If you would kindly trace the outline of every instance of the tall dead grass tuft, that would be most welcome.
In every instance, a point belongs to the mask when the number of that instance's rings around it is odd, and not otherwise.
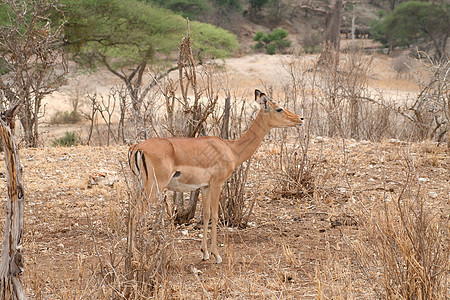
[[[426,194],[414,173],[414,167],[412,161],[405,159],[408,169],[405,175],[406,179],[401,190],[397,195],[393,192],[386,192],[381,199],[372,203],[371,207],[360,202],[359,218],[364,226],[364,235],[356,244],[352,246],[368,281],[373,283],[376,290],[387,299],[448,299],[448,273],[450,265],[449,230],[449,216],[443,211],[437,212],[430,207]]]
[[[320,154],[313,158],[309,152],[311,140],[311,136],[316,118],[314,117],[317,112],[317,99],[318,95],[315,93],[317,81],[316,72],[311,73],[311,67],[306,61],[296,59],[289,61],[284,61],[284,68],[290,73],[291,81],[284,86],[284,93],[286,97],[283,104],[287,107],[298,113],[302,112],[305,119],[302,128],[276,131],[278,135],[276,139],[280,149],[280,154],[277,167],[279,171],[277,178],[278,184],[275,193],[283,197],[295,197],[299,198],[308,197],[313,197],[323,184],[318,184],[319,175],[318,177]]]
[[[317,299],[374,299],[373,295],[368,291],[360,288],[359,284],[361,280],[358,273],[353,271],[352,263],[350,259],[342,259],[338,260],[334,259],[332,255],[328,253],[327,257],[315,270],[315,276],[314,280],[317,286]]]
[[[249,219],[251,213],[257,197],[253,197],[251,201],[246,205],[245,191],[246,185],[248,181],[248,177],[251,161],[248,161],[237,168],[232,174],[225,184],[224,184],[219,202],[220,208],[220,216],[225,225],[245,228]]]
[[[80,280],[76,288],[78,297],[82,299],[88,298],[103,299],[146,299],[150,297],[167,297],[170,289],[168,277],[168,270],[173,266],[174,258],[174,231],[172,210],[166,199],[159,199],[153,203],[149,203],[144,210],[142,204],[145,200],[139,184],[135,182],[133,190],[129,187],[125,190],[118,189],[117,203],[111,203],[109,222],[103,224],[87,219],[90,225],[91,237],[94,243],[94,252],[97,263],[91,263],[88,271],[85,263],[80,262],[78,269]],[[75,295],[75,287],[70,293]],[[128,186],[127,179],[125,175],[125,180]]]
[[[155,203],[149,203],[145,210],[141,205],[147,200],[143,194],[144,189],[139,185],[142,183],[135,183],[133,193],[127,192],[128,199],[127,208],[126,229],[126,242],[124,254],[124,274],[126,281],[123,292],[126,298],[139,298],[164,295],[168,286],[164,284],[165,280],[168,275],[167,271],[174,257],[174,229],[173,220],[174,216],[172,207],[165,196],[164,199],[160,193]]]
[[[417,83],[420,87],[420,91],[415,100],[410,103],[406,103],[401,112],[413,125],[413,139],[418,140],[433,139],[439,142],[443,142],[447,139],[448,148],[450,145],[450,130],[449,126],[450,120],[450,89],[449,85],[450,67],[450,60],[435,61],[424,53],[418,53],[421,59],[416,63],[414,71],[417,78]],[[423,70],[430,75],[424,77]]]
[[[368,84],[372,68],[373,56],[368,56],[361,52],[352,52],[340,59],[339,53],[331,50],[330,54],[326,57],[328,61],[320,66],[320,80],[317,80],[317,85],[322,92],[321,96],[316,98],[320,111],[325,112],[325,117],[320,121],[326,120],[326,126],[323,133],[329,136],[340,136],[345,138],[378,140],[384,137],[395,120],[392,119],[393,111],[385,101],[374,101],[372,95],[369,91]]]

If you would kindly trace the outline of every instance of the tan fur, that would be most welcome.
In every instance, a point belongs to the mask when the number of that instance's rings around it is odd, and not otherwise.
[[[243,162],[250,158],[271,128],[280,127],[290,127],[302,124],[303,118],[283,108],[278,104],[269,99],[265,94],[255,89],[255,100],[260,103],[261,109],[249,129],[238,140],[230,140],[212,137],[185,138],[181,137],[161,138],[151,138],[130,147],[129,156],[130,167],[143,183],[145,188],[145,194],[150,201],[154,201],[158,192],[168,189],[183,191],[195,190],[200,187],[202,192],[204,232],[202,242],[203,259],[209,259],[209,254],[207,250],[207,227],[211,216],[212,224],[212,230],[211,253],[215,256],[217,264],[222,261],[217,249],[217,234],[218,202],[222,186],[235,169]],[[278,112],[279,108],[284,110]]]

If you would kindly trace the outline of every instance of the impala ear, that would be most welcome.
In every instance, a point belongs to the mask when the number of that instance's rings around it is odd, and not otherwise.
[[[267,110],[268,106],[267,104],[269,100],[267,99],[266,95],[259,90],[257,89],[255,89],[255,101],[259,103],[265,110],[266,108]]]

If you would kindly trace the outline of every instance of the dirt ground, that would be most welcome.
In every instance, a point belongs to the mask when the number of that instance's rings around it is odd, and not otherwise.
[[[313,137],[310,144],[309,155],[319,166],[315,174],[315,181],[320,192],[313,198],[281,197],[275,192],[279,183],[270,163],[278,160],[279,147],[271,135],[257,151],[252,162],[247,201],[257,198],[247,229],[231,228],[221,225],[219,229],[220,252],[224,261],[222,265],[201,261],[200,242],[202,233],[198,225],[201,210],[199,205],[192,225],[176,227],[173,264],[169,273],[170,299],[317,299],[327,287],[321,285],[321,272],[332,263],[339,262],[344,269],[334,280],[343,284],[348,293],[348,299],[373,299],[352,250],[343,240],[354,240],[362,234],[355,210],[356,204],[353,195],[358,192],[375,201],[383,198],[387,190],[395,194],[400,193],[407,173],[406,157],[414,161],[414,185],[420,185],[428,206],[445,215],[450,215],[450,157],[447,147],[432,142],[408,143],[392,140],[378,143]],[[127,189],[122,167],[126,169],[127,146],[95,147],[80,146],[67,148],[21,149],[20,153],[26,196],[24,224],[25,286],[29,299],[92,299],[94,295],[92,277],[98,267],[98,255],[105,255],[110,247],[110,229],[124,204]],[[226,60],[229,85],[250,98],[254,89],[266,85],[278,86],[289,77],[281,62],[291,57],[259,54]],[[417,87],[398,77],[390,66],[391,58],[377,55],[371,86],[396,95],[402,95],[415,92]],[[70,109],[70,90],[81,84],[99,92],[108,92],[104,82],[113,83],[115,78],[93,79],[86,75],[70,83],[62,92],[54,94],[48,103],[53,111]],[[89,174],[94,170],[112,172],[116,180],[113,187],[99,185],[88,187]],[[74,127],[44,125],[44,139],[50,139]],[[6,182],[4,161],[0,166],[2,180]],[[6,183],[0,187],[2,198],[6,197]],[[314,60],[315,55],[304,58]],[[4,223],[3,217],[0,221],[1,228]],[[3,207],[0,216],[5,216]]]
[[[350,248],[344,244],[341,234],[351,241],[360,234],[360,225],[356,220],[353,193],[360,192],[380,200],[387,186],[394,193],[399,193],[405,180],[406,166],[404,159],[406,152],[415,164],[416,184],[420,182],[428,203],[446,215],[450,214],[450,157],[446,148],[430,142],[413,144],[406,144],[395,141],[380,143],[346,141],[347,164],[343,164],[344,152],[341,140],[316,138],[311,141],[311,157],[322,164],[316,174],[324,192],[316,199],[283,198],[276,195],[276,177],[269,173],[267,161],[276,160],[278,149],[269,139],[258,151],[253,161],[247,201],[258,197],[247,229],[219,227],[219,244],[224,263],[220,265],[201,260],[199,222],[201,218],[199,208],[191,225],[176,227],[174,267],[170,273],[171,298],[188,299],[214,298],[225,299],[317,299],[320,287],[318,273],[333,256],[349,266],[344,282],[351,281],[352,299],[369,299],[373,296],[367,288]],[[121,168],[125,163],[127,147],[96,148],[81,146],[68,148],[22,149],[20,153],[26,191],[24,252],[26,260],[25,284],[29,298],[50,299],[91,299],[93,291],[86,282],[95,270],[97,263],[97,252],[104,256],[110,247],[107,228],[113,226],[113,217],[126,199],[122,196],[126,186]],[[114,187],[98,186],[87,187],[88,174],[95,170],[107,170],[118,175]],[[342,226],[336,226],[335,220],[341,220]],[[1,192],[4,198],[6,193],[4,184]]]

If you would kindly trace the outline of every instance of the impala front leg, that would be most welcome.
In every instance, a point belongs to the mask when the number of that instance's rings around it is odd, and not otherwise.
[[[211,229],[211,252],[215,257],[217,265],[218,264],[222,262],[222,258],[219,254],[217,247],[217,228],[218,214],[219,198],[221,189],[221,185],[213,187],[211,187],[211,222],[212,220]]]
[[[211,194],[209,186],[208,188],[202,189],[202,197],[203,219],[203,235],[201,247],[201,251],[203,252],[203,260],[209,260],[209,255],[207,247],[207,241],[208,227],[210,218]]]

